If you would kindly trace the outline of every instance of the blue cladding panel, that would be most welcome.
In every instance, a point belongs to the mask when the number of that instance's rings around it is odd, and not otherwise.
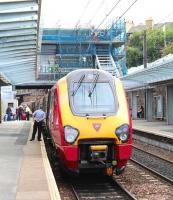
[[[92,30],[94,29],[80,29],[76,30],[72,29],[44,29],[43,32],[42,41],[50,45],[56,45],[56,58],[52,62],[56,67],[55,62],[61,70],[68,69],[64,71],[68,71],[69,69],[73,69],[86,67],[91,68],[93,67],[95,62],[93,57],[97,54],[112,55],[114,61],[120,69],[122,75],[125,75],[127,71],[126,66],[126,54],[125,49],[126,37],[125,20],[121,20],[115,23],[113,22],[110,28],[106,29]],[[44,65],[49,65],[49,61],[45,61]],[[42,51],[42,55],[47,53]],[[65,59],[66,55],[69,57]],[[45,44],[41,45],[44,46]]]

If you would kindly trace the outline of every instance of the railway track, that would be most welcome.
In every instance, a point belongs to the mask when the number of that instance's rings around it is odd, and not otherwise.
[[[157,199],[172,200],[173,198],[173,192],[172,194],[173,189],[173,185],[162,177],[157,174],[153,173],[154,172],[149,169],[148,169],[137,163],[130,160],[127,165],[127,169],[125,171],[122,175],[117,177],[117,181],[122,185],[129,191],[138,199]]]
[[[58,186],[61,197],[61,199],[66,200],[88,200],[93,199],[91,200],[97,199],[101,200],[102,199],[118,199],[122,200],[139,199],[143,198],[144,199],[150,199],[151,195],[158,199],[168,199],[173,200],[173,195],[171,191],[173,191],[173,185],[155,175],[137,164],[133,163],[133,161],[128,162],[127,170],[125,170],[125,173],[120,176],[113,176],[113,178],[108,178],[108,177],[95,174],[91,175],[92,174],[83,175],[75,177],[70,178],[69,176],[65,176],[59,171],[59,167],[58,162],[54,156],[50,156],[50,152],[48,147],[48,152],[50,160],[52,163],[52,170],[54,171],[54,175]],[[131,194],[128,193],[129,190]],[[133,194],[134,196],[130,195]]]
[[[133,147],[133,152],[131,160],[139,165],[157,175],[161,178],[173,184],[173,163],[167,160],[156,155],[145,151],[139,148],[135,147]]]
[[[62,199],[69,199],[86,200],[93,199],[91,200],[97,199],[101,200],[102,199],[110,199],[115,200],[113,199],[126,200],[138,200],[128,192],[125,188],[118,183],[114,177],[109,177],[101,175],[93,174],[85,174],[78,176],[64,176],[61,173],[57,164],[58,162],[56,156],[52,156],[50,152],[50,148],[48,148],[49,158],[52,163],[52,170],[54,171],[55,179],[57,180],[57,184],[59,188],[60,194]]]
[[[113,199],[126,200],[135,200],[137,199],[133,196],[122,186],[113,178],[105,177],[99,177],[101,176],[96,177],[95,174],[93,177],[86,175],[88,176],[83,176],[78,179],[73,181],[71,184],[72,184],[72,188],[74,192],[74,194],[77,200],[81,200],[100,199],[98,200],[105,199],[110,199],[115,200]]]
[[[173,165],[173,161],[167,160],[170,158],[164,158],[162,155],[158,156],[159,155],[154,152],[150,151],[146,151],[143,149],[137,146],[132,145],[132,147],[135,151],[135,149],[145,152],[147,155],[147,153],[153,156],[154,157],[155,157],[164,161],[168,163]]]

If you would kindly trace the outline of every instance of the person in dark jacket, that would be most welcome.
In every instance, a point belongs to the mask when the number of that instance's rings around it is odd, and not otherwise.
[[[11,107],[9,105],[6,110],[7,117],[7,121],[11,121],[12,111]]]
[[[140,118],[144,118],[144,107],[141,105],[138,109],[137,113],[137,117]]]

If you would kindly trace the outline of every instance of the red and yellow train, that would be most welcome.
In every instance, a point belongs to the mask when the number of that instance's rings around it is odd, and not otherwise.
[[[56,152],[63,167],[65,169],[76,172],[99,169],[104,170],[108,175],[112,175],[115,169],[116,174],[120,174],[124,169],[128,160],[129,160],[131,155],[132,129],[131,120],[128,109],[126,98],[123,87],[120,80],[114,77],[109,73],[101,70],[93,69],[85,69],[81,70],[77,70],[70,73],[58,81],[50,91],[49,95],[47,124],[49,129]]]

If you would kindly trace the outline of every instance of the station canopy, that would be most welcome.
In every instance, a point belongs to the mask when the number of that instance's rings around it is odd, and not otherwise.
[[[10,79],[9,81],[8,79],[4,74],[0,72],[0,86],[10,85],[11,83]]]
[[[0,0],[0,72],[2,76],[6,77],[14,85],[31,82],[35,81],[36,77],[37,62],[38,43],[39,27],[41,0]]]
[[[148,88],[160,83],[165,83],[171,81],[173,81],[173,54],[171,54],[169,55],[164,57],[152,63],[148,63],[146,69],[143,68],[143,65],[138,67],[132,68],[128,71],[128,75],[125,76],[120,79],[123,81],[124,87],[127,90],[133,90],[143,88]]]

